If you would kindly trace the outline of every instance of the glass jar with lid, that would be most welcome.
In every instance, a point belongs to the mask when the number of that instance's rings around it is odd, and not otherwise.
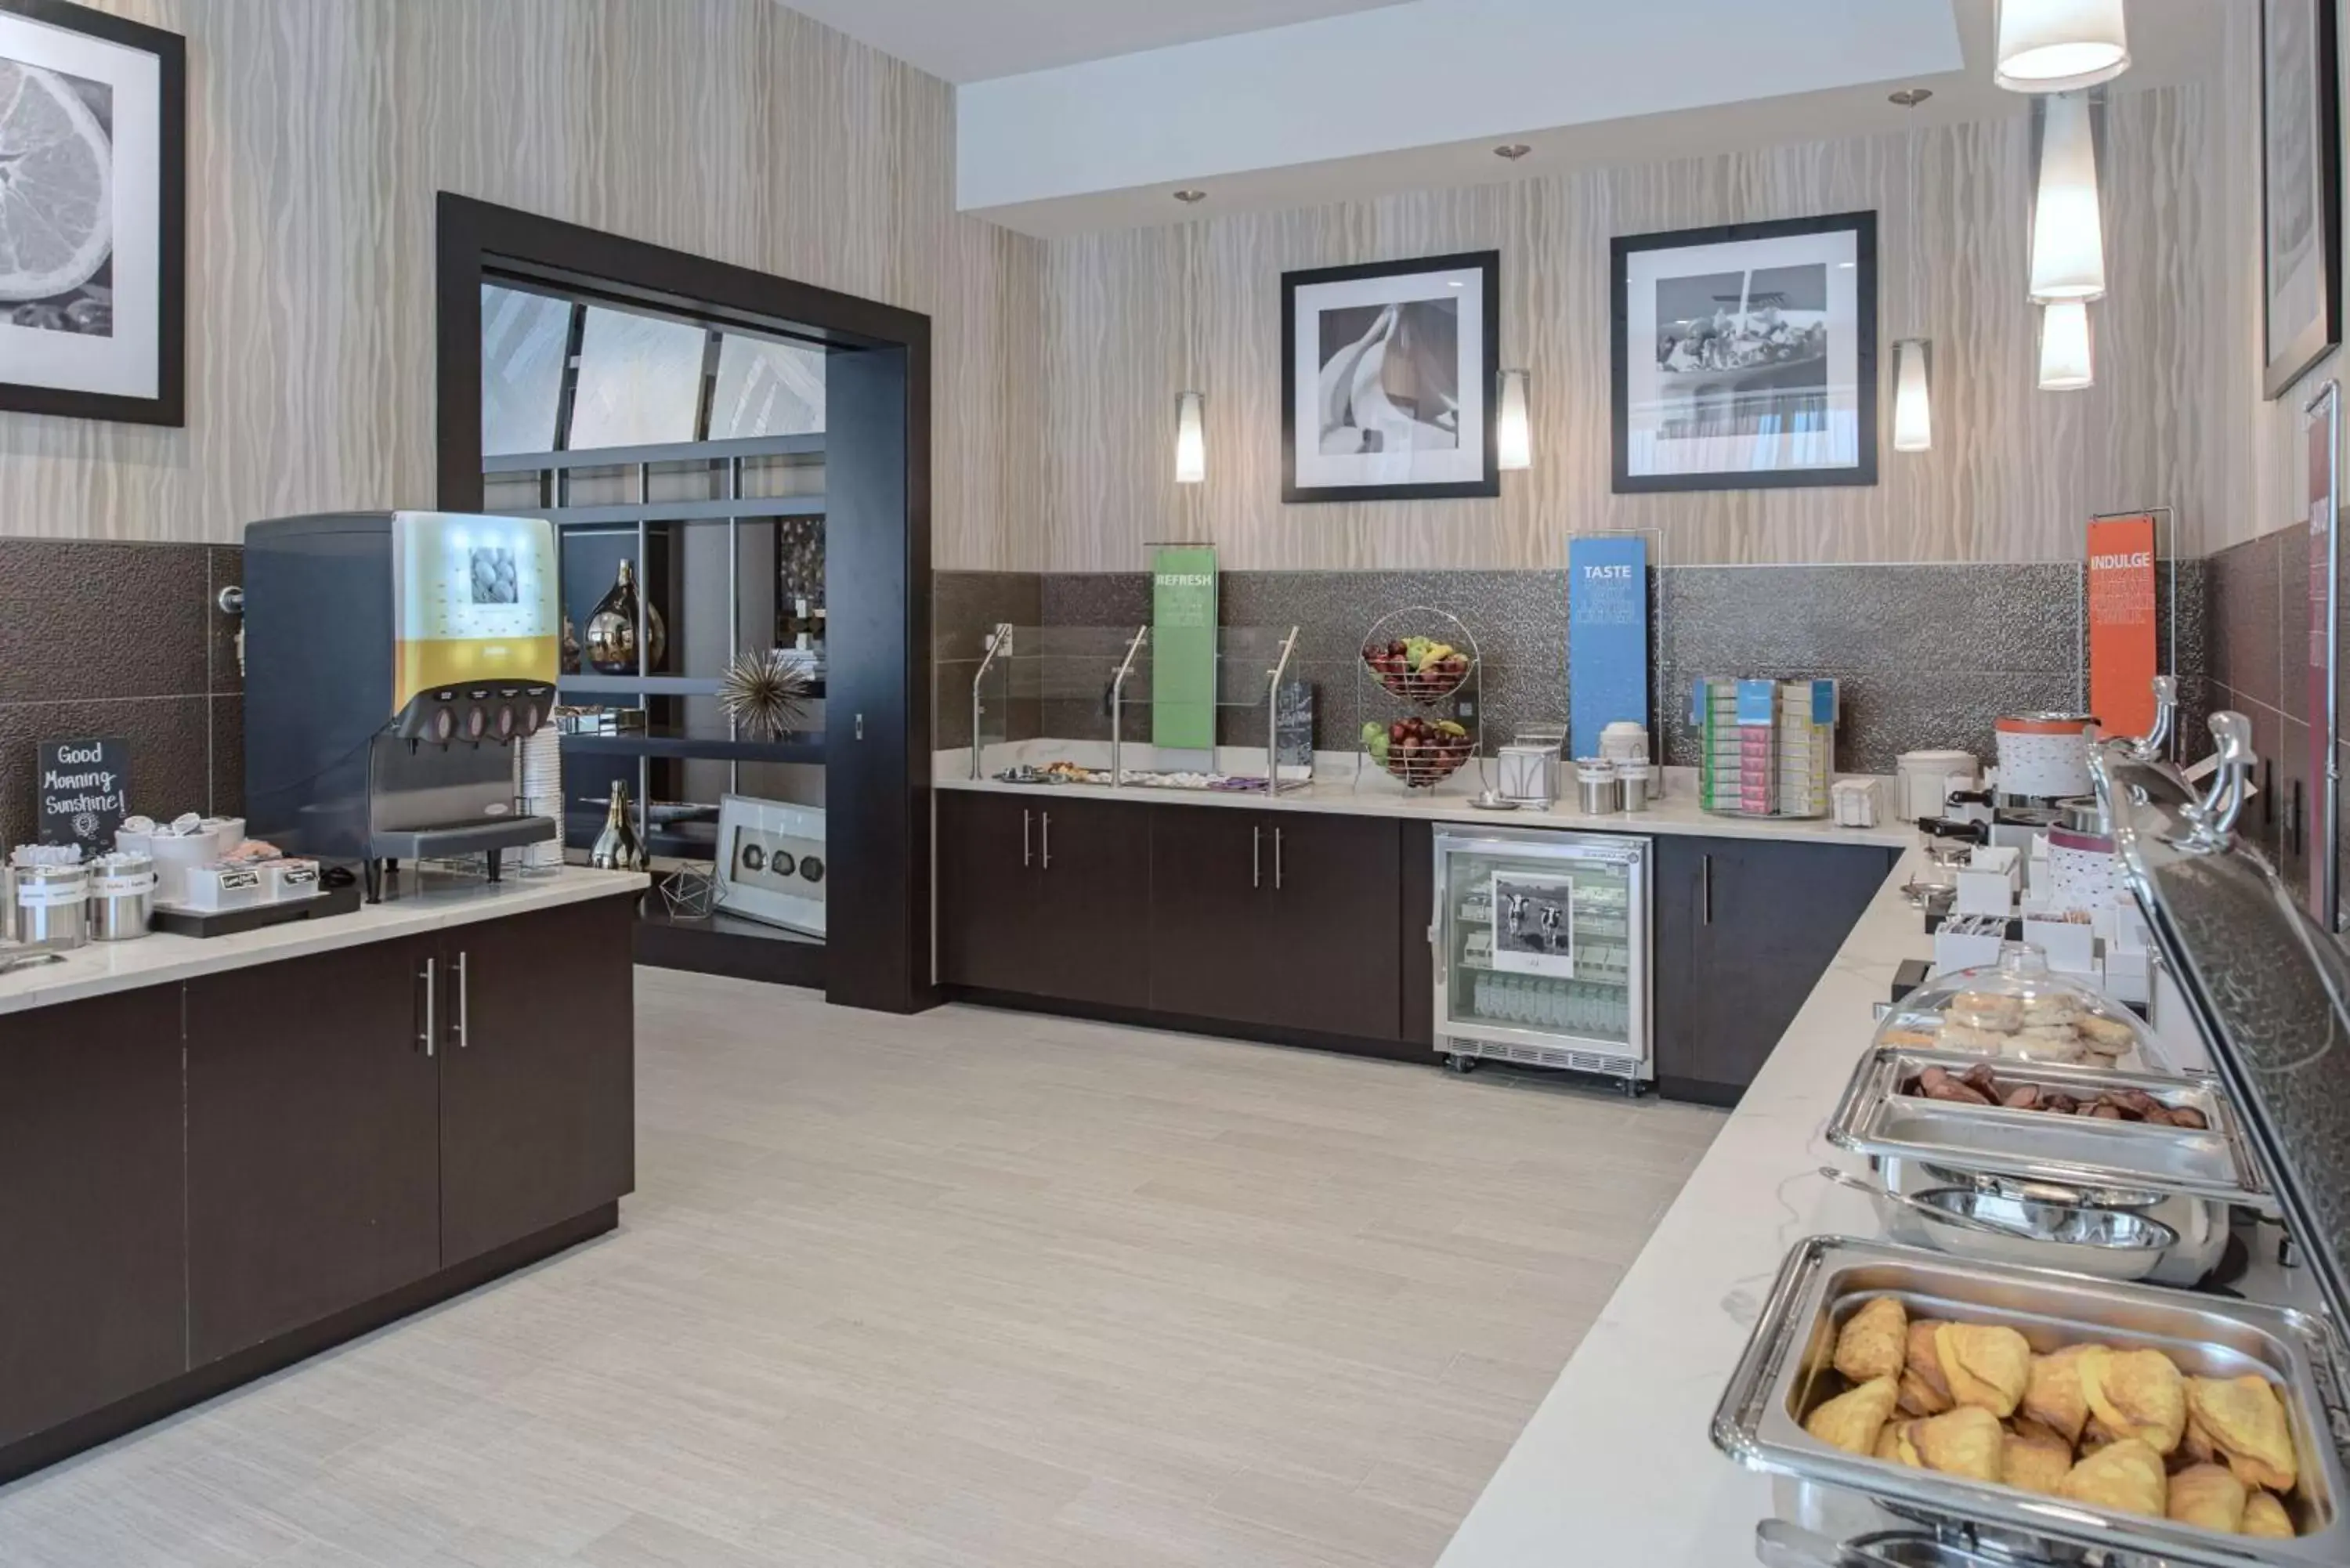
[[[2165,1070],[2147,1027],[2127,1007],[2082,980],[2050,970],[2042,949],[2011,942],[1995,964],[1938,975],[1888,1012],[1877,1029],[1875,1044],[1924,1047],[2017,1060]]]

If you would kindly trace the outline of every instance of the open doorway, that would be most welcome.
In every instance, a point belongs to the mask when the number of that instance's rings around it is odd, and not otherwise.
[[[660,877],[712,870],[720,903],[711,911],[649,894],[637,927],[639,961],[815,986],[844,1004],[910,1012],[933,1002],[929,972],[929,320],[921,315],[444,192],[438,207],[438,503],[444,510],[548,517],[560,540],[567,634],[562,701],[585,711],[560,742],[560,806],[575,857],[598,833],[616,783]],[[748,722],[721,697],[727,676],[757,662],[787,667],[795,695],[780,725]],[[548,790],[547,768],[523,787]]]

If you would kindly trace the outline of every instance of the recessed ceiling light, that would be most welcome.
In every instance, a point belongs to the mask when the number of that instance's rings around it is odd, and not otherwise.
[[[1180,189],[1172,192],[1173,199],[1187,205],[1195,204],[1206,199],[1207,193],[1204,190],[1195,189]]]
[[[1906,109],[1913,109],[1934,96],[1931,88],[1913,88],[1897,90],[1888,95],[1888,102]]]
[[[1461,288],[1465,286],[1463,281],[1460,280],[1449,280],[1449,286],[1454,288]]]
[[[1529,145],[1521,143],[1510,143],[1494,147],[1493,151],[1496,156],[1513,162],[1530,154],[1532,149]]]

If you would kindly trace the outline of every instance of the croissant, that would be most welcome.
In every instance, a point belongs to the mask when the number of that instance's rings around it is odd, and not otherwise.
[[[2215,1449],[2225,1455],[2230,1468],[2244,1484],[2289,1494],[2297,1483],[2297,1459],[2283,1406],[2268,1382],[2256,1375],[2227,1379],[2196,1377],[2188,1382],[2188,1400],[2194,1417]]]
[[[2012,1487],[2054,1496],[2074,1462],[2072,1446],[2065,1439],[2035,1421],[2020,1417],[2003,1440],[2002,1479]]]
[[[1936,1345],[1939,1363],[1954,1400],[1960,1405],[1980,1407],[2001,1419],[2013,1413],[2027,1389],[2032,1352],[2027,1341],[2014,1329],[2000,1325],[1944,1324],[1936,1330]]]
[[[1997,1483],[2002,1477],[2004,1432],[1996,1417],[1980,1407],[1963,1405],[1942,1415],[1911,1423],[1907,1436],[1927,1469],[1975,1480]]]
[[[2257,1490],[2249,1494],[2241,1524],[2241,1532],[2247,1536],[2274,1539],[2293,1539],[2297,1533],[2289,1514],[2278,1498],[2263,1490]]]
[[[2031,1360],[2022,1407],[2027,1415],[2064,1438],[2068,1444],[2078,1442],[2090,1414],[2085,1395],[2082,1388],[2079,1372],[2079,1356],[2092,1346],[2084,1345],[2067,1347],[2047,1355],[2034,1355]]]
[[[2058,1496],[2095,1508],[2161,1518],[2167,1513],[2168,1480],[2160,1454],[2150,1445],[2137,1438],[2124,1438],[2075,1464],[2058,1485]]]
[[[2191,1466],[2170,1479],[2168,1501],[2169,1519],[2230,1535],[2241,1532],[2247,1503],[2247,1489],[2229,1469],[2209,1463]]]
[[[1867,1303],[1845,1324],[1839,1334],[1834,1355],[1835,1369],[1855,1383],[1865,1383],[1878,1377],[1899,1377],[1907,1358],[1908,1316],[1901,1302],[1893,1296],[1879,1296]]]
[[[2080,1365],[2081,1384],[2093,1413],[2116,1438],[2142,1439],[2158,1454],[2169,1454],[2180,1445],[2187,1417],[2187,1394],[2184,1378],[2174,1363],[2159,1350],[2116,1351],[2095,1345],[2083,1355]]]
[[[1894,1378],[1887,1376],[1870,1380],[1822,1404],[1804,1420],[1804,1428],[1813,1438],[1864,1458],[1872,1455],[1882,1429],[1895,1409],[1898,1389]]]
[[[1952,1407],[1949,1386],[1941,1370],[1936,1345],[1936,1333],[1941,1324],[1930,1320],[1912,1320],[1907,1329],[1904,1366],[1899,1377],[1899,1408],[1914,1416],[1936,1416]]]

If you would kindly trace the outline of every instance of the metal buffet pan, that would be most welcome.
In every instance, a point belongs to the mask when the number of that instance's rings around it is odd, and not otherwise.
[[[1711,1423],[1715,1445],[1745,1466],[1775,1475],[1779,1516],[1846,1542],[1871,1532],[1925,1527],[1955,1547],[2000,1553],[2014,1563],[2095,1563],[2101,1568],[2244,1568],[2245,1563],[2337,1568],[2350,1560],[2350,1480],[2345,1480],[2350,1419],[2344,1342],[2325,1319],[2293,1310],[1937,1255],[1910,1249],[1836,1238],[1810,1238],[1789,1256]],[[2133,1515],[1852,1454],[1809,1437],[1801,1425],[1812,1410],[1849,1386],[1829,1366],[1836,1329],[1868,1300],[1897,1296],[1912,1317],[2013,1326],[2043,1355],[2077,1342],[2162,1350],[2192,1376],[2263,1376],[2282,1390],[2300,1460],[2300,1484],[2286,1503],[2299,1534],[2288,1542],[2222,1534],[2163,1519]]]
[[[2124,1210],[2174,1232],[2176,1240],[2135,1260],[2116,1254],[2108,1267],[2085,1267],[2082,1242],[2019,1241],[1925,1217],[1896,1199],[1879,1204],[1888,1232],[1898,1239],[1950,1251],[2177,1284],[2195,1284],[2220,1263],[2230,1234],[2232,1206],[2244,1206],[2274,1219],[2280,1207],[2224,1086],[2211,1077],[2156,1075],[2103,1067],[2007,1061],[1925,1048],[1883,1047],[1862,1058],[1826,1129],[1834,1146],[1867,1158],[1880,1182],[1896,1193],[1948,1206],[1972,1193],[2002,1212],[2024,1210],[2044,1220]],[[2196,1110],[2207,1126],[2193,1129],[1929,1098],[1904,1090],[1931,1068],[1957,1076],[1987,1064],[2003,1087],[2033,1086],[2089,1103],[2102,1094],[2140,1091],[2168,1107]]]

